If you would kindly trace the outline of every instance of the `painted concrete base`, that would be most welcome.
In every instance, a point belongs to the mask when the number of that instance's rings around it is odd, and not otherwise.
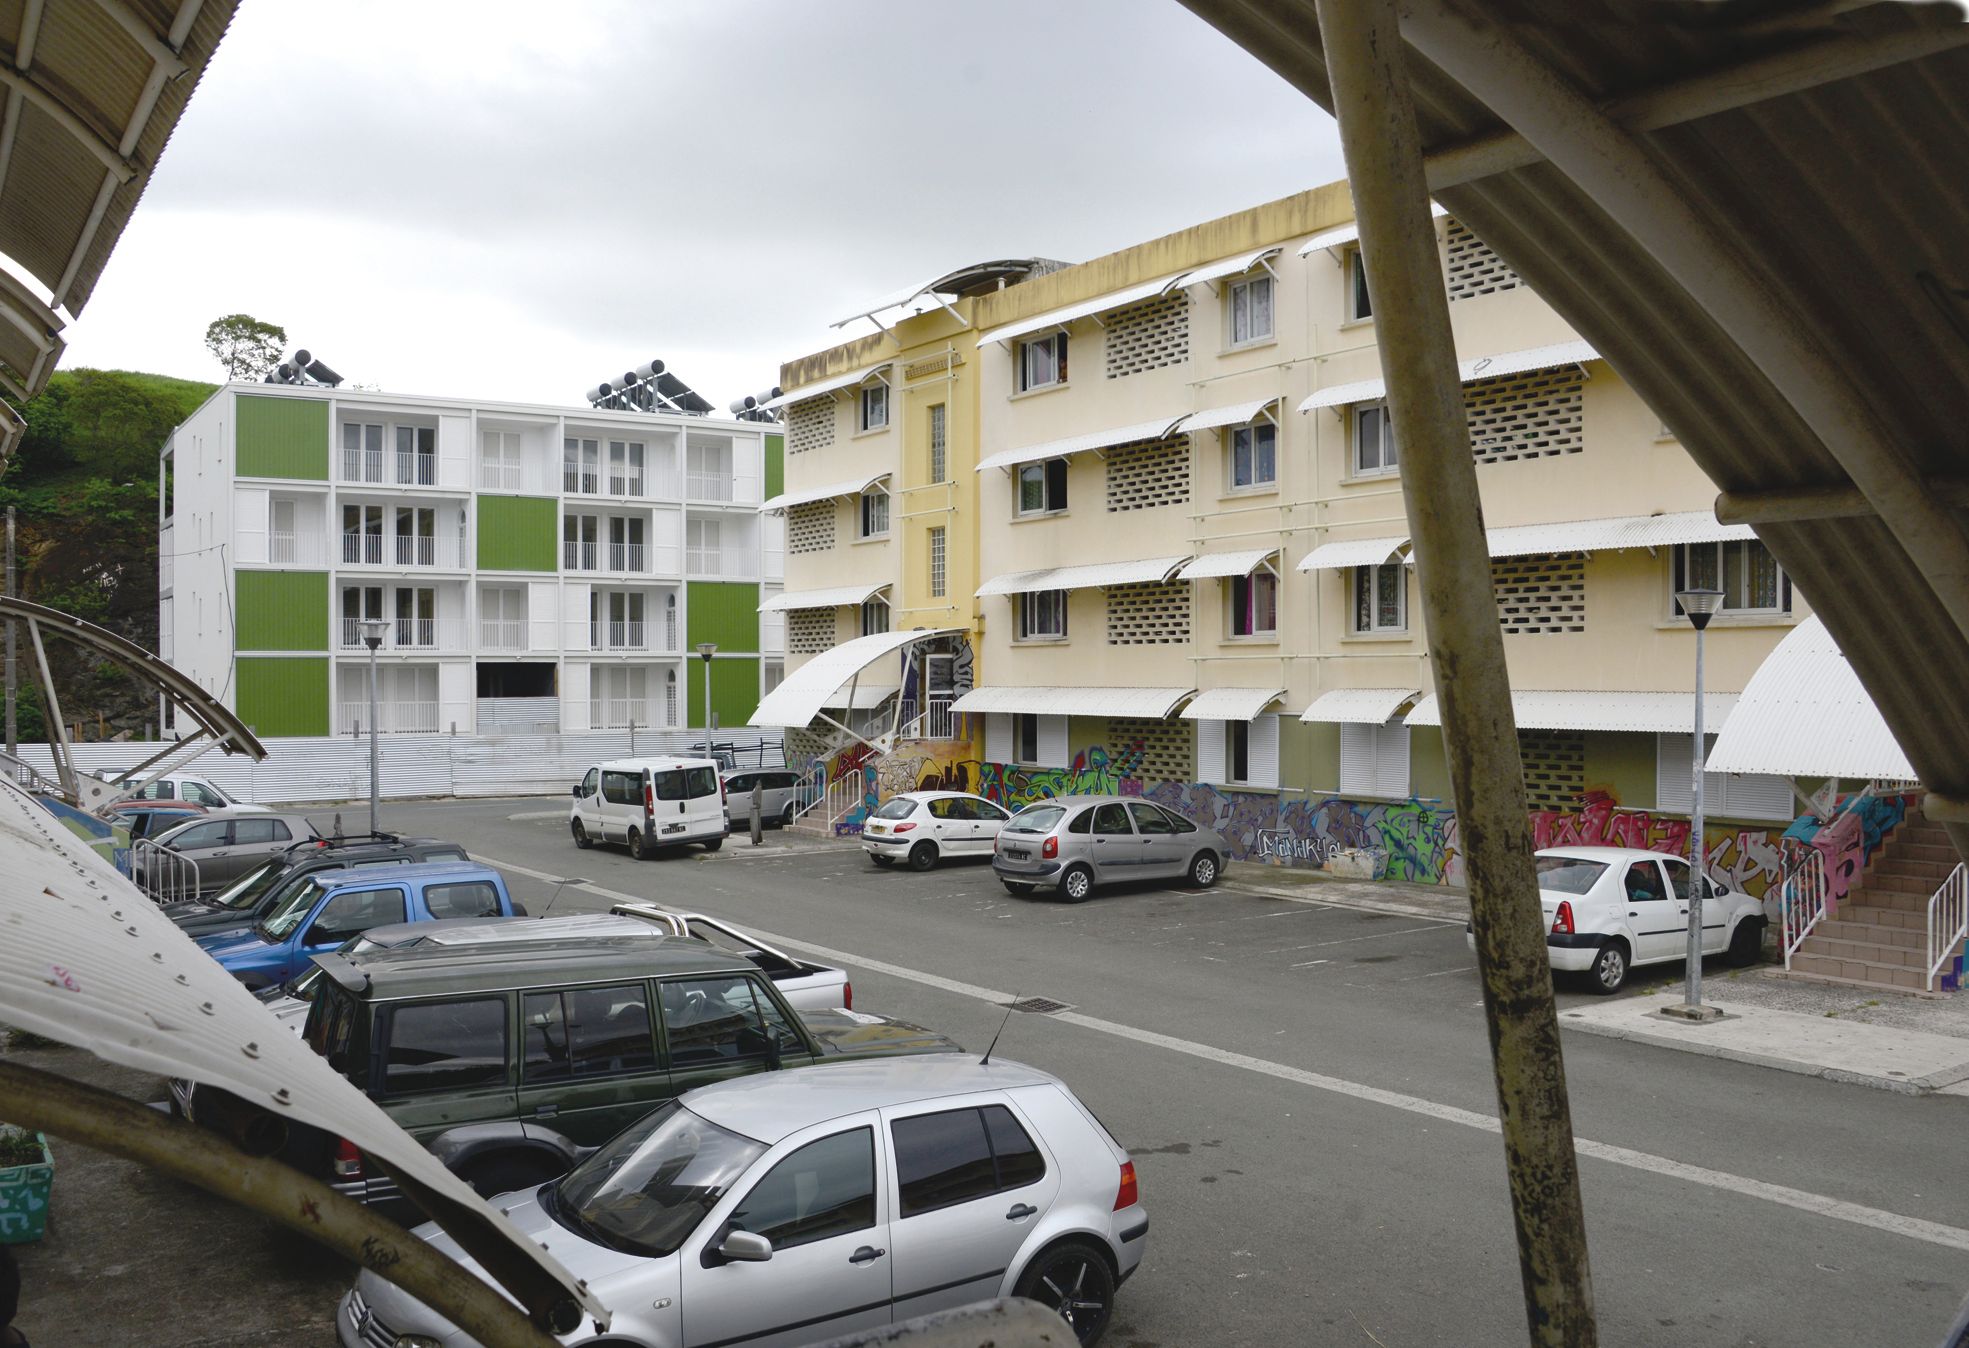
[[[1744,1004],[1720,1003],[1725,1019],[1700,1023],[1675,1020],[1661,1015],[1666,996],[1620,998],[1560,1012],[1560,1024],[1564,1029],[1684,1051],[1908,1094],[1922,1094],[1969,1081],[1969,1039],[1773,1010]]]

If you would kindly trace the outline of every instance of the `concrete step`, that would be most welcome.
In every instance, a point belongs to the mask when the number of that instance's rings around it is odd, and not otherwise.
[[[1821,937],[1829,941],[1866,943],[1879,947],[1893,947],[1920,950],[1925,944],[1925,931],[1919,927],[1911,928],[1904,925],[1868,922],[1854,919],[1851,909],[1841,909],[1841,918],[1823,920],[1814,927],[1808,940]]]
[[[1869,882],[1890,877],[1912,881],[1919,885],[1925,885],[1930,891],[1944,880],[1953,868],[1952,864],[1911,859],[1887,854],[1876,858],[1863,874],[1864,879]]]
[[[1888,856],[1942,864],[1950,869],[1962,859],[1957,850],[1944,839],[1938,843],[1916,840],[1904,840],[1898,830],[1885,846]]]
[[[1853,892],[1841,907],[1842,913],[1846,907],[1856,904],[1878,909],[1925,914],[1932,893],[1867,887]]]
[[[1866,961],[1831,958],[1806,954],[1801,951],[1793,956],[1791,971],[1808,975],[1818,975],[1848,982],[1900,991],[1925,991],[1924,971],[1899,965],[1887,965]]]
[[[1863,901],[1850,900],[1839,906],[1833,920],[1845,921],[1883,928],[1899,928],[1921,931],[1925,930],[1925,906],[1919,911],[1875,906]]]
[[[1856,961],[1886,967],[1925,968],[1925,950],[1861,940],[1834,939],[1820,934],[1816,927],[1800,946],[1797,954],[1843,961]]]

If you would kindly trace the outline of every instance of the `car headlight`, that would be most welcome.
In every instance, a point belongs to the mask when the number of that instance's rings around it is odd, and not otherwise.
[[[393,1340],[393,1348],[442,1348],[440,1341],[436,1338],[420,1334],[400,1334]]]

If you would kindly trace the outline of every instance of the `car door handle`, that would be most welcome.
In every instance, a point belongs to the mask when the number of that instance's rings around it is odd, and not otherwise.
[[[1021,1203],[1013,1206],[1006,1214],[1007,1220],[1018,1221],[1037,1214],[1038,1208]]]
[[[861,1246],[848,1258],[851,1264],[860,1265],[870,1263],[886,1255],[886,1250],[867,1246]]]
[[[548,1118],[556,1116],[558,1112],[558,1105],[549,1103],[538,1105],[534,1111],[534,1117]]]

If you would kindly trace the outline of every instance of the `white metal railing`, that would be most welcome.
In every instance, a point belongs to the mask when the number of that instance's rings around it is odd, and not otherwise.
[[[1826,914],[1829,892],[1822,851],[1807,843],[1799,849],[1799,860],[1784,876],[1780,884],[1781,936],[1785,964],[1788,970],[1793,955],[1815,926]]]
[[[644,495],[643,478],[639,472],[622,473],[611,470],[608,479],[608,494],[616,496],[628,496],[639,497]]]
[[[395,561],[398,566],[420,565],[425,566],[435,565],[437,539],[433,536],[398,534],[395,538]]]
[[[406,618],[388,618],[380,650],[409,650],[464,649],[466,624],[458,619]],[[365,650],[360,620],[344,616],[340,621],[340,644],[343,649]]]
[[[829,764],[823,762],[816,765],[796,788],[796,820],[814,818],[823,822],[828,833],[832,834],[840,822],[865,803],[866,785],[863,772],[857,769],[831,782],[828,778]]]
[[[639,543],[611,543],[609,555],[610,559],[609,568],[614,571],[644,572],[644,545]]]
[[[296,560],[297,542],[295,533],[291,531],[274,530],[269,533],[269,561],[275,563],[290,563]]]
[[[150,838],[135,840],[131,849],[131,876],[151,898],[161,905],[195,900],[200,894],[199,866],[196,860],[160,845]]]
[[[723,554],[721,549],[688,548],[686,554],[686,571],[692,574],[703,575],[721,575],[725,573],[723,563]]]
[[[384,452],[381,448],[371,449],[353,449],[345,446],[342,451],[341,470],[342,480],[348,482],[382,483],[386,481],[384,474]]]
[[[1959,861],[1930,899],[1927,911],[1926,956],[1927,960],[1924,989],[1933,991],[1935,981],[1944,966],[1952,961],[1969,931],[1969,867]]]
[[[647,649],[645,624],[640,621],[610,621],[607,625],[607,649]]]
[[[382,565],[384,556],[383,536],[379,533],[367,533],[357,534],[345,532],[342,537],[341,562],[346,565]]]
[[[921,703],[911,700],[903,703],[901,711],[903,726],[901,739],[948,740],[956,738],[957,717],[952,711],[953,699],[933,697]]]
[[[400,485],[434,485],[436,477],[436,454],[398,451],[396,455],[396,482]]]
[[[646,699],[637,698],[590,698],[590,729],[623,729],[633,725],[646,729],[650,724]]]
[[[664,627],[664,643],[662,649],[669,651],[678,650],[678,625],[677,612],[673,607],[665,610]]]
[[[382,734],[430,734],[438,732],[439,704],[435,701],[378,701],[376,730]],[[357,735],[367,732],[369,707],[366,699],[359,701],[345,701],[341,703],[341,723],[345,732]]]
[[[479,484],[482,489],[495,490],[521,490],[526,485],[523,464],[481,460],[479,472]]]
[[[688,472],[686,476],[686,494],[688,498],[700,500],[729,501],[733,499],[733,481],[730,476],[714,473]]]
[[[526,644],[526,622],[518,620],[508,620],[482,619],[480,625],[480,645],[482,649],[498,651],[514,651],[524,649]]]
[[[599,494],[600,480],[598,470],[592,467],[576,468],[572,466],[564,465],[563,474],[563,491],[569,493]]]
[[[564,541],[563,564],[566,570],[598,570],[598,545],[593,542]]]

